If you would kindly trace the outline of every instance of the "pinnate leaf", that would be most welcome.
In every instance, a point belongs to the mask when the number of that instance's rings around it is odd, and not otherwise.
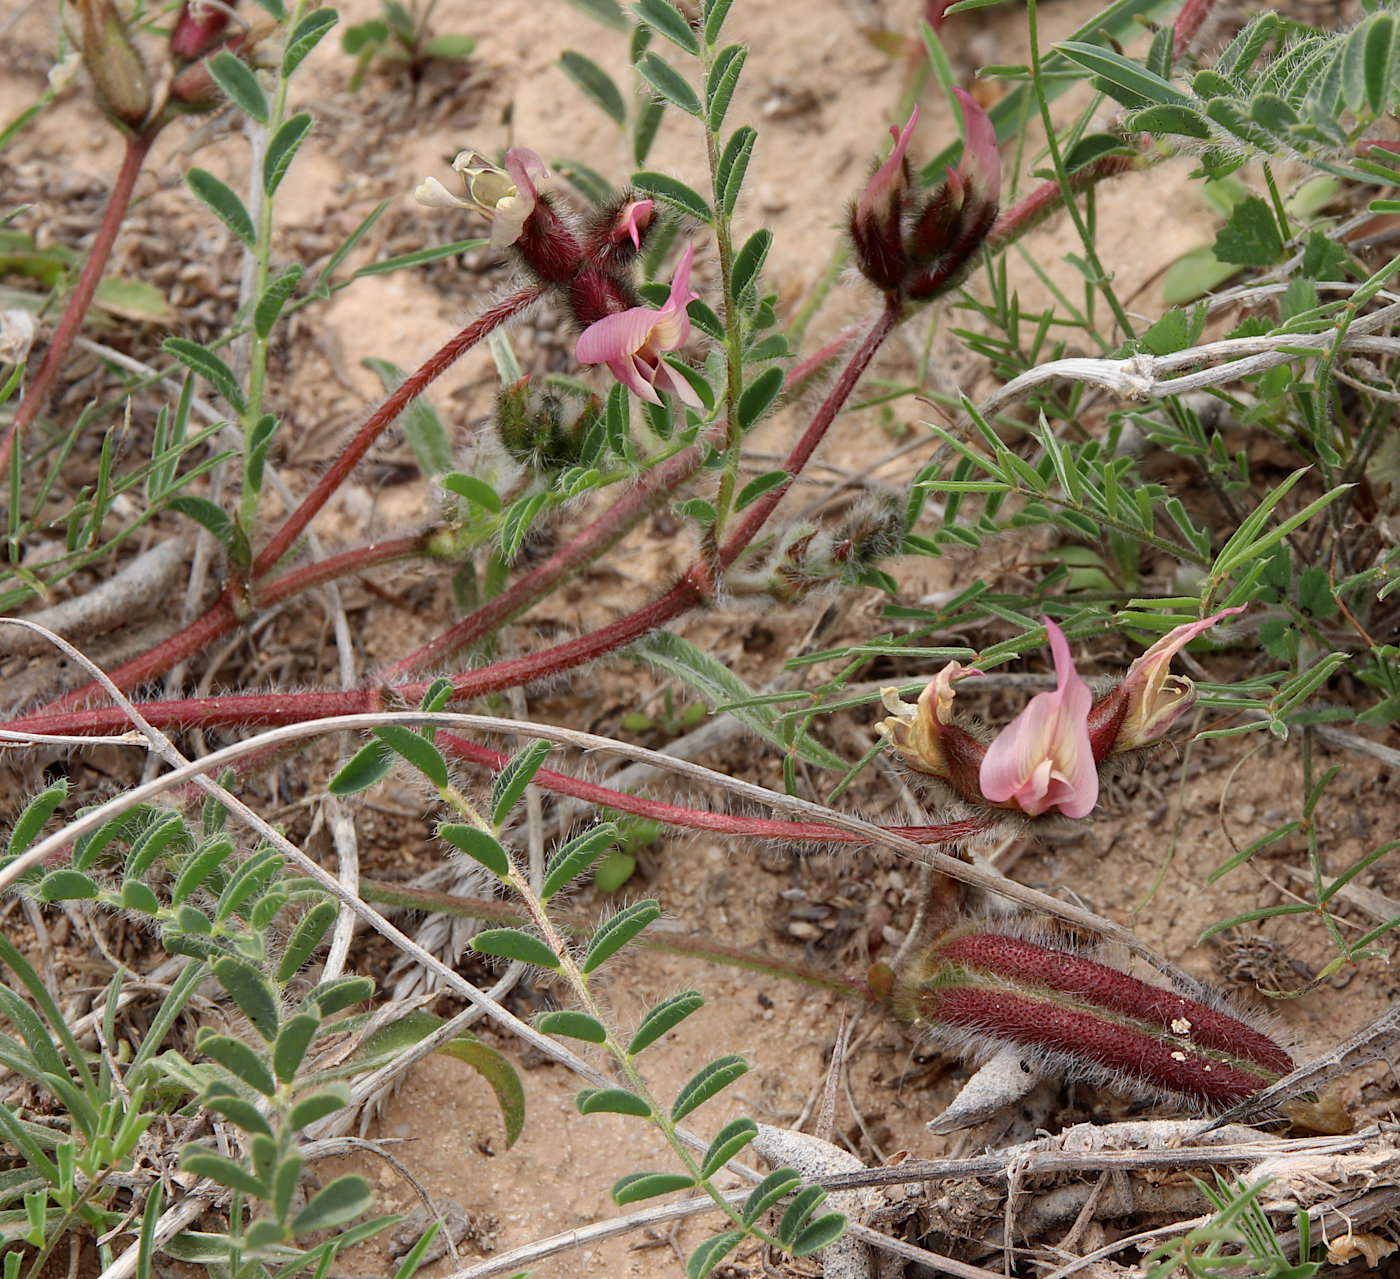
[[[333,776],[328,785],[331,794],[339,796],[353,795],[374,786],[390,773],[393,765],[394,753],[384,741],[374,741],[363,747]]]
[[[544,1033],[559,1035],[597,1044],[605,1043],[607,1035],[606,1028],[601,1021],[589,1014],[574,1010],[558,1010],[545,1013],[536,1019],[536,1028]]]
[[[687,1260],[685,1268],[687,1279],[705,1279],[736,1246],[746,1237],[746,1232],[739,1230],[729,1230],[705,1240],[695,1249]]]
[[[508,879],[511,868],[506,850],[494,836],[476,827],[462,824],[445,824],[438,827],[438,834],[460,851],[503,880]]]
[[[589,944],[582,963],[582,971],[589,975],[662,914],[658,901],[645,899],[631,905],[608,920],[597,930]]]
[[[686,1174],[656,1172],[629,1174],[618,1179],[611,1188],[611,1196],[617,1205],[621,1206],[681,1190],[694,1188],[695,1180]]]
[[[420,734],[404,726],[389,725],[374,729],[377,737],[424,775],[440,790],[445,790],[450,783],[445,759],[435,745]]]
[[[793,1256],[801,1257],[826,1247],[835,1242],[846,1232],[847,1220],[843,1214],[832,1212],[819,1217],[805,1228],[791,1241],[790,1250]]]
[[[560,959],[542,940],[520,930],[507,928],[485,930],[471,941],[472,948],[480,953],[521,961],[557,971],[560,967]]]
[[[793,1168],[780,1168],[767,1175],[753,1190],[745,1202],[742,1219],[746,1225],[752,1225],[760,1216],[801,1185],[801,1175]]]
[[[292,1222],[292,1232],[298,1235],[339,1226],[370,1210],[374,1201],[364,1178],[350,1173],[332,1181],[317,1193]]]
[[[629,1054],[635,1055],[651,1045],[686,1018],[703,1006],[704,999],[700,992],[692,990],[677,994],[659,1003],[649,1010],[638,1027],[628,1047]]]
[[[530,782],[542,765],[551,748],[550,742],[536,739],[528,744],[511,758],[496,777],[492,789],[492,821],[498,827],[502,825]]]
[[[701,1177],[707,1179],[712,1176],[757,1136],[758,1130],[756,1123],[750,1118],[741,1117],[725,1125],[715,1137],[706,1151],[702,1164]]]
[[[185,181],[196,196],[246,247],[253,248],[255,241],[255,228],[249,212],[239,196],[221,180],[207,170],[195,167],[185,172]]]
[[[586,871],[618,837],[617,826],[612,823],[604,823],[578,835],[559,848],[547,864],[540,896],[546,900]]]
[[[672,1107],[671,1116],[673,1121],[678,1122],[743,1075],[749,1068],[742,1057],[731,1054],[716,1059],[709,1063],[693,1076],[680,1091]]]
[[[625,1114],[643,1118],[651,1118],[652,1111],[644,1099],[628,1090],[617,1088],[602,1089],[587,1089],[580,1091],[576,1098],[576,1106],[580,1114],[611,1113]]]

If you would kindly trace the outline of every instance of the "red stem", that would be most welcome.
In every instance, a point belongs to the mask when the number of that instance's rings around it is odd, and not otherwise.
[[[315,589],[352,573],[360,572],[372,567],[425,554],[437,532],[432,530],[421,534],[368,545],[289,571],[255,592],[254,604],[260,608],[280,603],[304,591]]]
[[[110,672],[110,677],[125,692],[157,677],[231,631],[248,612],[257,606],[275,603],[354,570],[413,554],[425,544],[426,537],[404,539],[356,550],[285,574],[262,590],[251,588],[245,593],[231,583],[205,614],[163,643]],[[376,409],[368,421],[254,561],[253,578],[261,577],[275,565],[374,442],[418,394],[493,329],[534,302],[543,292],[537,285],[518,292],[486,312],[437,351]],[[100,687],[94,681],[50,702],[43,709],[46,717],[81,705],[96,696]]]
[[[1191,42],[1213,10],[1216,0],[1186,0],[1174,23],[1173,58],[1179,58],[1185,53]]]
[[[128,137],[122,163],[113,185],[103,217],[76,285],[33,380],[21,401],[9,429],[0,445],[0,475],[8,474],[13,450],[22,446],[23,434],[41,413],[52,391],[56,377],[82,324],[109,261],[114,244],[125,218],[139,173],[159,130],[157,126],[140,135]]]
[[[987,243],[994,251],[1004,247],[1032,229],[1063,203],[1064,195],[1057,180],[1053,179],[1040,185],[999,218],[988,235]],[[1076,194],[1106,178],[1136,169],[1140,163],[1140,157],[1115,155],[1101,158],[1072,176],[1070,186]]]
[[[380,435],[422,391],[485,336],[539,299],[545,290],[539,285],[531,285],[486,311],[434,354],[399,386],[375,411],[319,481],[254,560],[251,576],[256,579],[264,575],[276,565]]]
[[[598,630],[533,654],[455,676],[454,702],[515,687],[568,671],[618,650],[712,598],[715,588],[712,561],[704,557],[696,559],[673,587],[641,609]],[[342,692],[251,694],[142,703],[140,710],[156,727],[214,727],[225,724],[274,726],[314,718],[377,709],[382,697],[378,689],[364,688]],[[804,468],[870,362],[902,316],[902,305],[891,299],[786,460],[783,469],[794,479]],[[8,725],[22,731],[71,734],[119,731],[127,722],[119,707],[99,707],[65,714],[32,714]],[[751,543],[792,483],[792,479],[755,501],[718,553],[719,568],[728,568]],[[420,681],[399,687],[395,693],[410,705],[422,699],[432,681]]]
[[[572,538],[567,544],[503,592],[422,647],[383,670],[378,678],[390,684],[415,670],[438,663],[500,627],[544,597],[559,582],[599,556],[634,528],[664,497],[692,476],[701,467],[710,445],[722,443],[727,434],[727,423],[721,422],[712,427],[703,440],[663,462],[630,487],[603,515]]]
[[[534,775],[535,785],[598,806],[661,822],[665,825],[727,834],[806,841],[859,844],[867,842],[860,835],[818,823],[742,817],[693,809],[633,795],[543,768]],[[880,828],[922,844],[956,843],[989,829],[988,821],[976,819],[937,826],[893,826]],[[435,741],[468,763],[499,773],[510,756],[454,735],[438,732]]]

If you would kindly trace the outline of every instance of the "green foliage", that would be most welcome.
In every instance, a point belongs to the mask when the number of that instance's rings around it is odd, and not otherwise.
[[[1272,1279],[1309,1279],[1321,1269],[1322,1263],[1310,1261],[1312,1253],[1308,1213],[1303,1209],[1298,1209],[1299,1259],[1292,1263],[1284,1250],[1272,1224],[1260,1206],[1259,1197],[1270,1183],[1267,1178],[1252,1185],[1228,1182],[1217,1174],[1214,1189],[1197,1179],[1196,1184],[1216,1213],[1212,1221],[1158,1247],[1143,1259],[1143,1271],[1148,1279],[1162,1279],[1181,1270],[1195,1279],[1208,1279],[1227,1274]]]
[[[351,90],[358,92],[372,68],[379,68],[386,72],[406,75],[416,81],[434,61],[451,64],[467,60],[475,50],[476,39],[464,34],[434,34],[428,22],[433,6],[412,0],[407,5],[398,0],[382,0],[380,17],[347,27],[341,38],[342,51],[355,59],[355,68],[350,81]]]

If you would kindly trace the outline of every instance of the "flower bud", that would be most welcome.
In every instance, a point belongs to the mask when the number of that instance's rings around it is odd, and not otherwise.
[[[890,129],[896,143],[888,159],[877,168],[851,215],[850,228],[860,269],[873,283],[889,292],[897,291],[904,281],[908,265],[903,240],[904,217],[909,202],[910,174],[906,153],[919,113],[916,105],[903,130]]]
[[[172,30],[169,46],[172,55],[178,62],[188,62],[202,57],[223,43],[233,7],[238,0],[217,0],[211,3],[206,0],[186,0]]]
[[[964,114],[965,141],[962,159],[956,171],[948,169],[948,181],[935,192],[915,216],[907,250],[915,271],[908,286],[910,296],[917,299],[934,297],[960,279],[975,252],[996,222],[1000,192],[1000,159],[996,143],[995,130],[986,112],[963,90],[954,89]]]
[[[79,49],[101,104],[111,117],[121,125],[134,131],[146,123],[154,103],[152,82],[143,60],[112,0],[70,0],[68,10],[78,25],[75,31],[71,26],[68,33]]]
[[[500,392],[497,405],[497,428],[502,445],[515,461],[536,471],[550,473],[563,470],[579,461],[582,444],[601,414],[601,405],[596,397],[590,397],[581,405],[567,403],[558,395],[537,393],[526,376]]]
[[[962,161],[956,171],[949,169],[947,182],[919,204],[912,195],[906,150],[917,116],[917,108],[904,130],[897,135],[894,152],[875,173],[852,214],[851,229],[858,265],[867,278],[891,295],[925,301],[945,291],[960,279],[995,221],[1000,190],[1000,162],[993,125],[984,110],[960,88],[955,91],[963,111],[965,139]]]

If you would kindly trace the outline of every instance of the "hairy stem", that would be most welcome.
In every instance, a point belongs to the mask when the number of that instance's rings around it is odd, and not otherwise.
[[[677,454],[638,480],[598,519],[574,536],[568,543],[494,599],[481,606],[435,639],[382,671],[379,679],[390,683],[420,669],[442,661],[489,634],[531,607],[559,584],[614,545],[700,468],[710,447],[720,445],[727,436],[726,424],[718,423],[703,440]]]
[[[698,557],[674,586],[638,611],[596,631],[539,652],[454,676],[454,702],[552,677],[615,652],[713,598],[718,585],[714,580],[714,561]],[[274,726],[295,723],[311,717],[358,713],[378,709],[384,697],[380,686],[338,692],[254,694],[142,703],[141,710],[157,727],[213,727],[230,724]],[[890,300],[783,464],[789,482],[765,494],[752,505],[717,554],[720,569],[731,566],[755,538],[795,478],[803,470],[881,345],[903,316],[899,302]],[[471,345],[462,341],[467,334],[484,335],[488,318],[500,322],[538,296],[537,289],[523,291],[488,313],[446,347],[386,401],[352,446],[383,416],[387,426],[389,405],[398,413],[431,379],[425,372],[450,350],[454,359]],[[119,708],[111,707],[68,712],[31,714],[7,727],[50,733],[98,733],[119,730],[127,721]],[[254,565],[262,561],[322,489],[316,510],[340,482],[328,473]],[[397,688],[396,695],[411,704],[425,696],[431,681],[420,681]],[[343,456],[333,469],[348,473]],[[269,565],[281,557],[280,550],[268,560]],[[90,696],[95,690],[89,687],[78,694]]]
[[[126,216],[139,173],[159,130],[158,125],[139,135],[128,137],[122,163],[113,185],[103,217],[76,285],[33,380],[19,405],[9,430],[0,444],[0,476],[8,472],[13,452],[22,447],[23,434],[35,421],[44,408],[69,349],[81,330],[82,324],[109,261],[115,241]]]
[[[481,315],[432,356],[400,385],[375,411],[311,491],[253,561],[252,577],[256,579],[266,574],[277,564],[373,444],[419,394],[476,344],[508,320],[520,314],[544,295],[542,286],[532,285],[515,293]]]
[[[810,842],[860,843],[859,836],[814,822],[798,822],[738,816],[685,807],[634,795],[547,769],[537,770],[533,782],[546,789],[601,807],[661,822],[670,826],[727,834]],[[895,826],[881,828],[923,844],[956,843],[984,832],[992,824],[986,819],[973,819],[941,825],[925,826]],[[457,758],[497,773],[508,762],[508,755],[443,731],[437,735],[437,742]]]

